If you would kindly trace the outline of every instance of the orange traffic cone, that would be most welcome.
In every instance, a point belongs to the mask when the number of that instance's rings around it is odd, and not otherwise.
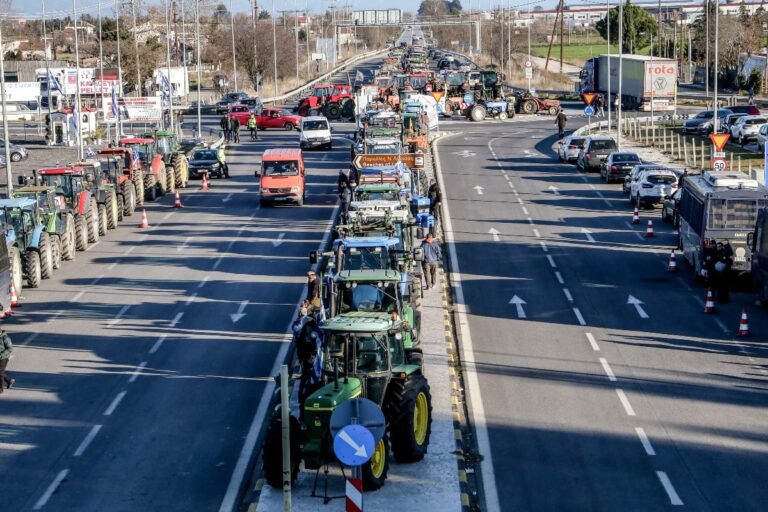
[[[10,305],[13,307],[17,307],[20,305],[19,300],[13,279],[11,279],[10,288]]]
[[[207,173],[203,173],[202,179],[202,183],[201,190],[209,190],[209,186],[207,177],[208,175]]]
[[[742,337],[746,337],[750,336],[747,313],[746,308],[742,308],[742,312],[741,316],[739,329],[737,335],[737,336]]]
[[[149,228],[149,226],[146,211],[145,209],[142,209],[142,213],[141,222],[139,226],[139,228],[144,229]]]
[[[180,193],[177,191],[176,191],[174,204],[174,208],[183,208],[180,198]]]
[[[668,272],[677,272],[678,270],[676,262],[676,255],[674,249],[670,254],[668,266]]]
[[[705,313],[710,314],[715,314],[715,306],[712,292],[711,288],[708,288],[704,310]]]
[[[647,225],[647,229],[645,235],[646,238],[654,237],[653,224],[652,220],[649,220]]]
[[[635,207],[633,213],[632,220],[632,224],[639,224],[640,222],[639,212],[637,207]]]

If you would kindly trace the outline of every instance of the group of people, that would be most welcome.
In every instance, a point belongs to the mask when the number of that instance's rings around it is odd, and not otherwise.
[[[237,117],[232,116],[225,114],[220,121],[220,126],[226,142],[239,143],[240,141],[240,132],[241,124]],[[254,141],[258,140],[257,127],[257,121],[254,113],[251,113],[247,121],[246,126],[250,133],[251,140]]]
[[[722,303],[730,303],[730,293],[729,286],[732,280],[731,274],[733,262],[733,249],[729,243],[718,242],[714,240],[710,240],[705,245],[703,252],[703,267],[706,271],[706,276],[710,285],[711,285],[714,299]]]

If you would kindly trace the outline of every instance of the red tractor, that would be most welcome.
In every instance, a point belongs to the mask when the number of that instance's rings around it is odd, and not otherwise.
[[[164,195],[167,192],[172,194],[175,190],[175,181],[172,177],[169,181],[163,156],[155,151],[155,140],[151,138],[134,137],[119,140],[119,146],[130,149],[138,154],[138,159],[141,163],[141,168],[143,172],[143,177],[144,193],[146,200],[154,201],[156,197]]]
[[[131,149],[122,147],[101,148],[97,154],[97,158],[105,158],[114,157],[122,161],[122,169],[123,177],[116,177],[113,182],[115,186],[120,188],[119,195],[123,196],[126,207],[124,211],[123,215],[128,216],[132,214],[136,207],[144,205],[144,185],[143,172],[141,168],[141,160],[133,158],[136,156]]]
[[[340,84],[321,83],[314,86],[311,95],[302,99],[299,104],[298,111],[299,115],[304,117],[309,116],[325,115],[330,120],[337,120],[342,118],[349,119],[354,119],[355,106],[351,86]]]

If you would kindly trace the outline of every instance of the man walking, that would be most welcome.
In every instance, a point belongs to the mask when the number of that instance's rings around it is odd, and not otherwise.
[[[560,140],[564,137],[567,118],[563,111],[560,111],[556,117],[555,123],[558,128],[558,133]]]
[[[225,114],[220,121],[220,126],[222,130],[225,141],[228,142],[230,141],[230,121],[228,115]]]
[[[601,117],[604,118],[605,116],[605,100],[602,94],[598,94],[596,98],[595,97],[595,102],[597,110],[597,117]]]
[[[440,189],[435,179],[432,179],[428,190],[427,195],[430,201],[430,215],[434,218],[435,226],[437,226],[438,222],[438,217],[442,198]]]
[[[421,245],[424,255],[422,263],[422,267],[427,290],[437,285],[437,263],[442,258],[440,246],[435,239],[431,231]]]
[[[339,195],[341,205],[340,222],[344,224],[348,222],[348,214],[349,208],[352,198],[352,190],[349,182],[346,182],[341,185],[342,187],[341,191]]]
[[[307,274],[307,293],[306,300],[309,304],[310,307],[314,310],[319,310],[321,306],[319,282],[317,279],[317,275],[314,271],[310,270]]]
[[[235,117],[234,116],[231,120],[231,124],[232,136],[233,142],[238,143],[240,142],[239,132],[240,130],[240,124],[239,120]]]
[[[9,390],[15,384],[15,380],[5,373],[9,360],[13,351],[13,347],[10,336],[3,330],[0,330],[0,394],[4,392],[6,386]]]

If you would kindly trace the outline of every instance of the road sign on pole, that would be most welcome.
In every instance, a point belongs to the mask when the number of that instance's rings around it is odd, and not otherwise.
[[[529,60],[528,59],[525,63],[525,67],[528,68],[532,68],[532,62]]]
[[[363,398],[355,398],[340,403],[334,410],[330,419],[330,426],[331,434],[335,437],[344,427],[353,423],[359,424],[367,428],[373,436],[375,443],[378,443],[384,435],[386,427],[386,421],[383,413],[380,407],[375,403],[370,400]]]
[[[583,93],[582,95],[583,101],[587,104],[585,105],[590,106],[596,97],[598,93]]]
[[[586,106],[584,110],[584,114],[588,116],[593,116],[595,113],[594,108],[591,106]]]
[[[532,77],[532,68],[528,67],[526,67],[525,70],[525,76],[527,79],[531,79]]]
[[[726,144],[730,138],[730,133],[717,134],[713,133],[709,137],[714,146],[715,150],[719,152],[723,150]]]
[[[712,170],[717,171],[726,171],[728,170],[728,166],[727,161],[725,158],[713,158],[712,161],[711,166]]]
[[[374,451],[375,443],[373,435],[368,429],[361,425],[357,424],[351,424],[344,427],[335,435],[333,445],[335,454],[340,462],[348,466],[359,466],[366,463],[371,457]]]

